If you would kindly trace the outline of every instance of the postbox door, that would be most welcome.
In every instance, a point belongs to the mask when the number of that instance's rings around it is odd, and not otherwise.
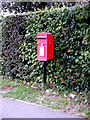
[[[47,59],[47,45],[45,44],[37,44],[37,56],[38,60],[42,60],[42,61]]]

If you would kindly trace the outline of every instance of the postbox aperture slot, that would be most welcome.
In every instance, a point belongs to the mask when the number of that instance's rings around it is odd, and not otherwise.
[[[37,36],[37,39],[46,39],[47,36]]]

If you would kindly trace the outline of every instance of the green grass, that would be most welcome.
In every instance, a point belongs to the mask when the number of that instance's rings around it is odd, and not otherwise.
[[[3,87],[1,86],[5,86],[9,85],[13,87],[14,86],[18,86],[22,84],[20,83],[15,82],[17,81],[12,81],[11,77],[10,79],[5,78],[7,77],[1,76],[0,77],[0,86]]]
[[[80,113],[84,112],[87,116],[90,115],[90,111],[86,109],[88,108],[86,106],[83,108],[82,109],[83,105],[87,105],[88,100],[88,96],[83,94],[83,98],[82,95],[78,94],[80,95],[76,95],[76,98],[72,99],[71,99],[69,94],[71,93],[67,92],[67,93],[66,92],[59,94],[61,93],[56,92],[56,97],[55,95],[51,96],[53,95],[49,95],[45,94],[45,90],[43,89],[39,90],[41,89],[34,90],[30,88],[32,87],[23,84],[20,82],[17,81],[19,80],[14,80],[5,78],[2,76],[0,76],[0,89],[5,86],[8,86],[17,87],[12,90],[4,94],[0,94],[4,97],[7,97],[15,99],[19,99],[25,101],[34,103],[49,107],[56,110],[59,109],[63,111],[64,112],[68,111],[67,110],[67,107],[70,107],[70,109],[74,109],[79,113]],[[80,106],[76,108],[78,109],[75,109],[76,104],[77,105]],[[64,93],[65,94],[67,94],[67,97],[64,97]],[[82,104],[80,107],[81,102]],[[61,108],[58,107],[61,106]],[[74,92],[73,94],[75,94]],[[72,114],[72,111],[71,112]]]

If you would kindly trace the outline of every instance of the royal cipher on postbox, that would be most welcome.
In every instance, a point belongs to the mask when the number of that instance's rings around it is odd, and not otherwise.
[[[53,37],[51,33],[45,33],[47,32],[43,33],[37,33],[37,60],[42,61],[46,61],[52,59],[53,59]]]

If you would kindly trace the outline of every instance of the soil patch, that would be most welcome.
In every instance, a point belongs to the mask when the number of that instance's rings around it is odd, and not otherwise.
[[[16,88],[16,86],[13,86],[13,87],[9,85],[5,85],[7,86],[3,86],[1,90],[2,91],[6,91],[4,92],[9,91],[10,91]]]

